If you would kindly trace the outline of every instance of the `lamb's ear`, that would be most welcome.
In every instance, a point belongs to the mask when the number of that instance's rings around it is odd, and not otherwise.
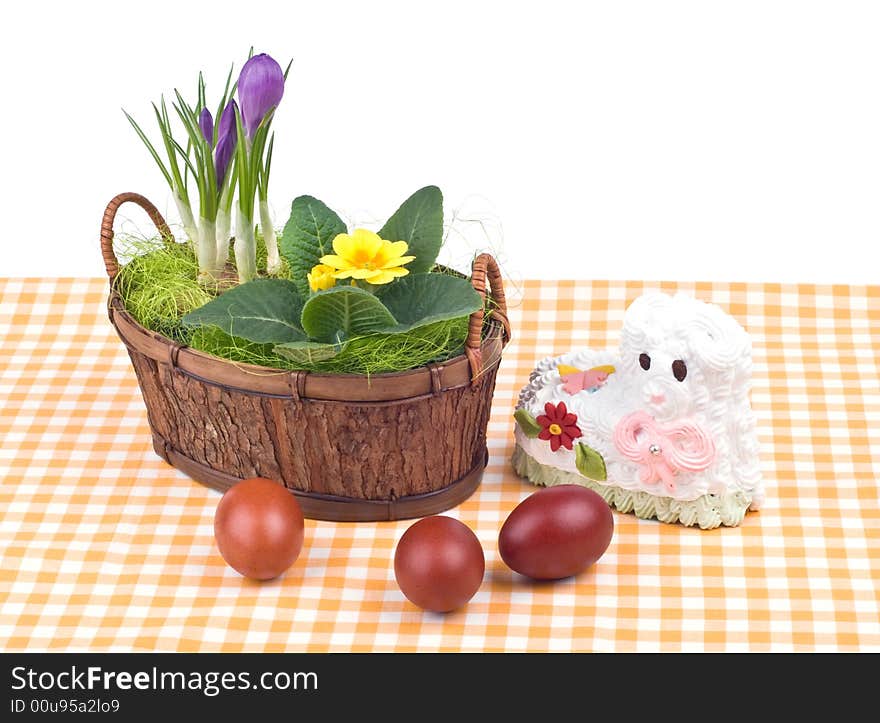
[[[741,370],[751,365],[751,339],[740,324],[717,305],[698,302],[694,316],[687,326],[687,342],[691,356],[699,361],[705,368],[720,372],[726,370],[736,375]]]
[[[638,351],[646,351],[647,340],[653,329],[655,332],[658,318],[666,319],[669,315],[669,310],[672,303],[671,297],[661,292],[649,292],[638,297],[630,304],[625,313],[621,333],[621,347],[630,353]]]
[[[639,324],[658,314],[664,315],[668,313],[668,309],[672,306],[673,300],[669,295],[661,292],[647,292],[633,300],[626,310],[624,320],[624,324],[629,321]]]

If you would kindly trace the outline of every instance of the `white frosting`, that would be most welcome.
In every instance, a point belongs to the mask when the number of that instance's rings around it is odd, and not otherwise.
[[[544,412],[544,404],[563,402],[578,418],[577,424],[584,435],[575,442],[583,442],[599,452],[605,460],[609,482],[628,490],[638,490],[683,501],[693,500],[705,494],[742,491],[752,499],[752,508],[759,508],[763,498],[755,420],[749,401],[751,378],[751,339],[741,326],[717,306],[704,303],[683,294],[650,293],[635,299],[625,314],[619,351],[580,350],[541,360],[521,392],[519,404],[536,417]],[[690,418],[702,427],[712,439],[717,451],[712,465],[700,472],[677,472],[674,491],[670,493],[661,485],[642,483],[639,477],[640,466],[620,454],[613,442],[614,428],[622,417],[640,409],[647,411],[661,426]],[[612,365],[617,369],[597,392],[582,391],[572,395],[565,393],[558,369],[560,363],[585,370],[602,365]],[[553,453],[547,441],[527,438],[518,427],[515,438],[525,451],[538,462],[576,473],[575,452],[562,448]],[[671,364],[678,359],[685,363],[687,372],[683,381],[676,380]],[[644,371],[639,360],[642,353],[650,356],[650,368]]]

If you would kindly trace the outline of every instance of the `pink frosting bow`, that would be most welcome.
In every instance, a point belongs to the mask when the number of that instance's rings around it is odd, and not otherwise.
[[[678,471],[698,472],[707,469],[715,459],[716,451],[714,443],[705,431],[694,421],[686,420],[670,425],[661,425],[645,411],[640,410],[623,417],[614,428],[614,443],[620,453],[627,458],[642,465],[640,479],[644,485],[656,484],[661,479],[669,492],[674,492],[676,488],[674,477]]]

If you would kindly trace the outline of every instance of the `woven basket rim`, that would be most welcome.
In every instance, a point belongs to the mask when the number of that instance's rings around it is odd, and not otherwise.
[[[228,359],[183,344],[179,344],[172,339],[139,323],[124,306],[124,302],[116,290],[111,290],[108,300],[108,306],[113,307],[114,298],[118,298],[120,306],[116,307],[127,316],[131,323],[144,333],[165,341],[170,345],[188,349],[192,353],[214,361],[225,362],[251,371],[269,375],[290,374],[298,370],[287,370]],[[381,372],[373,374],[343,373],[302,371],[312,376],[331,377],[368,378],[373,379],[399,377],[421,372],[428,369],[433,365],[447,365],[462,360],[467,360],[467,356],[464,351],[441,362],[435,362],[396,372]],[[485,319],[485,324],[499,332],[503,331],[502,325],[490,315]],[[483,341],[483,345],[491,335],[487,334]],[[494,361],[499,363],[500,358]]]
[[[179,343],[138,323],[125,308],[122,298],[115,289],[111,289],[108,301],[109,317],[120,338],[129,349],[171,366],[176,370],[210,384],[246,392],[274,396],[290,396],[344,402],[387,402],[415,399],[472,384],[471,365],[467,354],[463,352],[445,361],[433,363],[398,372],[377,373],[372,375],[284,370],[225,359]],[[483,362],[481,375],[498,365],[506,342],[502,323],[488,314],[486,325],[492,330],[482,339],[481,348]]]
[[[367,375],[280,370],[223,359],[178,343],[139,324],[127,311],[114,283],[121,266],[113,248],[113,224],[120,206],[130,202],[140,206],[148,215],[161,235],[171,242],[175,241],[163,217],[152,203],[139,193],[127,192],[116,195],[108,204],[102,218],[100,241],[103,259],[110,283],[108,314],[120,338],[128,349],[170,366],[174,370],[207,383],[248,393],[343,402],[395,402],[419,398],[468,385],[476,387],[481,377],[499,363],[504,346],[509,342],[511,334],[500,268],[490,253],[480,254],[473,259],[470,282],[484,302],[489,298],[496,303],[487,313],[483,305],[470,315],[463,354],[444,362],[431,363],[406,371]],[[483,335],[484,324],[500,328],[500,334]]]

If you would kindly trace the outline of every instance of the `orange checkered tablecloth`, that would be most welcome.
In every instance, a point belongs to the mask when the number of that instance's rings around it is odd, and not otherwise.
[[[479,491],[450,513],[474,528],[486,551],[487,569],[483,587],[463,610],[444,616],[420,612],[404,598],[393,581],[393,547],[410,522],[345,524],[307,521],[305,549],[295,566],[280,580],[259,584],[244,580],[224,564],[213,543],[212,520],[219,494],[198,485],[162,462],[152,450],[145,410],[126,353],[105,314],[106,280],[9,279],[0,282],[0,647],[5,650],[346,651],[880,650],[880,486],[880,287],[755,284],[668,284],[625,282],[525,282],[511,316],[515,337],[502,362],[489,430],[490,463]],[[758,414],[767,505],[738,528],[709,531],[662,524],[615,513],[616,534],[606,555],[586,574],[551,584],[533,585],[506,569],[497,552],[497,533],[508,512],[534,489],[510,469],[514,398],[538,358],[581,346],[614,346],[626,304],[647,288],[681,289],[724,305],[753,334],[755,357],[753,404]]]

